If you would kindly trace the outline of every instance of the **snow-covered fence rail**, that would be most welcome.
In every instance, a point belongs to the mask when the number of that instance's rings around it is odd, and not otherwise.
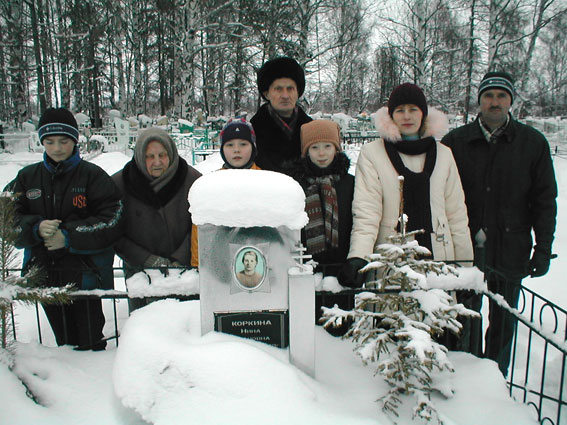
[[[563,159],[567,159],[567,145],[557,145],[551,148],[552,156],[552,157],[556,158],[555,157]]]
[[[375,132],[357,132],[357,134],[346,133],[343,137],[343,143],[346,145],[353,145],[357,146],[374,141],[380,136]]]
[[[22,132],[20,133],[12,133],[0,134],[0,147],[2,147],[7,151],[12,153],[25,152],[29,152],[33,151],[37,149],[42,150],[37,133],[38,132]]]
[[[506,313],[512,315],[517,321],[516,331],[512,348],[510,373],[508,377],[510,396],[535,408],[540,425],[559,425],[567,413],[567,403],[565,395],[565,387],[567,355],[567,311],[529,289],[521,286],[519,309],[511,309],[500,296],[486,291],[485,295],[503,307]],[[113,290],[97,290],[93,291],[77,291],[71,294],[74,299],[100,298],[106,306],[107,322],[113,322],[113,333],[105,338],[119,344],[120,326],[125,317],[118,314],[117,305],[120,301],[128,299],[128,292]],[[350,299],[359,292],[384,292],[367,288],[365,289],[349,289],[339,292],[316,291],[317,296],[324,305],[326,297],[344,296]],[[199,294],[171,294],[152,298],[176,298],[182,300],[199,300]],[[48,326],[46,321],[41,322],[39,308],[36,304],[36,317],[39,343],[43,343],[42,327]],[[123,278],[123,272],[121,268],[114,268],[115,278]],[[15,338],[17,329],[16,322],[18,316],[12,315],[12,321]],[[108,303],[111,303],[112,317],[108,315]]]
[[[542,425],[561,425],[561,417],[567,415],[567,400],[565,394],[566,362],[567,358],[567,311],[522,285],[520,292],[519,309],[513,309],[505,302],[501,296],[488,292],[484,294],[502,307],[506,314],[512,315],[517,321],[515,337],[513,342],[508,383],[511,396],[535,408],[539,420]]]

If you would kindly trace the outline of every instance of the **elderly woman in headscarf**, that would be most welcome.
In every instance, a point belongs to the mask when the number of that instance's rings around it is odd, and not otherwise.
[[[198,266],[197,237],[196,232],[192,230],[192,220],[189,212],[188,193],[192,183],[202,175],[179,156],[175,143],[165,131],[159,128],[149,128],[141,132],[138,136],[133,158],[117,174],[111,176],[123,194],[126,232],[115,246],[117,254],[123,259],[126,279],[145,268],[160,267],[194,267]]]

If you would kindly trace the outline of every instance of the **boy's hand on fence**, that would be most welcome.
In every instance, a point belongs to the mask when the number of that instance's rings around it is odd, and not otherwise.
[[[59,249],[61,249],[65,247],[65,236],[62,231],[58,229],[52,236],[45,239],[44,240],[44,244],[48,250],[49,251],[53,251]]]
[[[359,270],[363,268],[369,262],[363,259],[355,257],[356,258],[351,258],[346,261],[343,266],[337,277],[341,285],[350,287],[359,288],[363,285],[365,277],[365,273],[359,273]]]
[[[61,220],[54,219],[56,220],[44,220],[39,223],[38,233],[41,238],[45,239],[53,237],[57,231],[61,222]]]

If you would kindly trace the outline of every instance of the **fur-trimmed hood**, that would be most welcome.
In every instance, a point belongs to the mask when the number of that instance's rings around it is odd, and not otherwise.
[[[448,118],[444,113],[432,107],[428,107],[428,114],[423,125],[421,137],[427,137],[432,136],[437,139],[445,135],[448,129]],[[399,129],[390,116],[387,107],[382,107],[375,113],[374,120],[375,126],[380,136],[384,139],[393,142],[401,141],[402,137]]]

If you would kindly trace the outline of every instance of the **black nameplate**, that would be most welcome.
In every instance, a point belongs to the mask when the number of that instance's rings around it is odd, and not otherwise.
[[[221,332],[266,343],[281,348],[286,348],[289,344],[289,319],[288,310],[271,310],[269,311],[231,312],[215,312],[215,331]]]

